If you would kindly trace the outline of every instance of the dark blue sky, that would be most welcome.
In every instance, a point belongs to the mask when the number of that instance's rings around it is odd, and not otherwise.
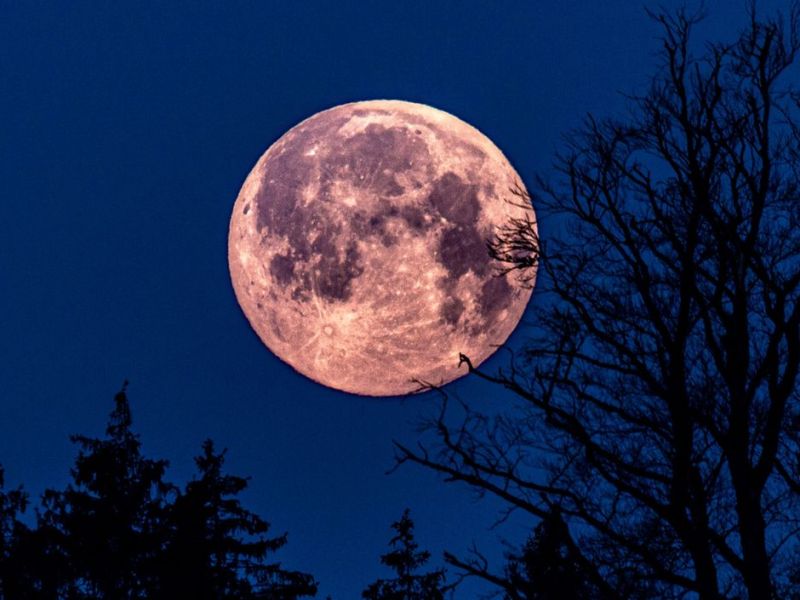
[[[314,572],[321,583],[321,597],[356,598],[366,584],[385,573],[377,561],[389,537],[389,525],[408,506],[417,524],[418,540],[439,558],[444,548],[460,553],[475,539],[499,558],[498,535],[519,543],[528,533],[523,518],[489,532],[501,505],[486,499],[477,503],[466,489],[448,486],[431,474],[410,465],[391,475],[391,439],[416,442],[415,420],[433,406],[431,395],[403,402],[352,396],[323,388],[286,367],[261,344],[237,306],[228,277],[226,248],[229,213],[246,174],[266,148],[292,125],[318,111],[344,102],[378,98],[412,100],[446,110],[479,128],[501,148],[525,180],[547,169],[561,136],[588,112],[608,115],[624,108],[618,92],[640,89],[654,66],[658,32],[639,2],[574,0],[513,2],[415,1],[333,2],[4,3],[0,9],[0,403],[0,459],[11,485],[23,483],[32,494],[65,484],[76,449],[67,441],[70,433],[101,434],[116,391],[127,377],[136,426],[148,455],[171,460],[170,478],[181,483],[193,473],[192,459],[206,436],[229,448],[230,471],[253,476],[245,503],[273,523],[274,532],[289,531],[289,544],[279,556],[288,567]],[[744,3],[707,0],[710,16],[700,35],[730,36],[742,20]],[[467,378],[451,386],[461,397],[480,405],[504,400],[503,394]],[[482,585],[465,585],[458,598],[473,598]],[[525,338],[519,329],[511,346]],[[764,10],[781,2],[760,2]]]

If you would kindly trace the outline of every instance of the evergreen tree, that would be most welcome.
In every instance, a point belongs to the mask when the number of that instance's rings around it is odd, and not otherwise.
[[[505,600],[587,600],[597,597],[598,591],[591,585],[591,578],[575,555],[567,526],[558,511],[553,511],[543,519],[527,542],[519,555],[509,557],[506,573],[510,588],[506,589]]]
[[[20,532],[24,526],[17,520],[17,515],[26,509],[27,501],[27,495],[20,489],[5,491],[4,486],[4,470],[0,466],[0,599],[9,598],[14,585],[13,581],[14,577],[11,562],[15,545]]]
[[[364,600],[440,600],[444,598],[444,570],[440,569],[426,573],[416,572],[428,562],[431,554],[427,551],[418,551],[418,545],[415,541],[413,531],[414,525],[407,508],[399,521],[392,524],[392,529],[397,533],[390,541],[391,551],[381,556],[381,562],[395,571],[397,577],[387,580],[380,579],[368,586],[362,593]]]
[[[151,598],[157,591],[160,554],[165,536],[163,520],[167,495],[171,488],[163,479],[167,461],[142,457],[139,437],[131,431],[132,420],[125,387],[115,396],[115,407],[111,413],[104,440],[77,435],[70,438],[81,447],[72,472],[73,481],[64,492],[46,491],[43,500],[45,512],[40,521],[40,529],[46,535],[49,546],[46,553],[55,559],[65,557],[68,568],[65,580],[59,583],[60,593],[68,597],[107,598]]]
[[[317,584],[311,575],[282,569],[280,564],[267,562],[266,557],[286,544],[287,536],[267,537],[268,522],[242,506],[237,496],[247,487],[248,479],[223,472],[225,451],[216,452],[210,439],[203,444],[203,453],[195,459],[199,473],[182,491],[163,480],[167,462],[143,457],[139,438],[131,429],[132,420],[125,385],[117,395],[103,439],[78,436],[70,438],[81,447],[72,472],[72,481],[64,491],[49,490],[44,493],[35,529],[19,522],[16,515],[24,509],[28,499],[21,490],[3,491],[3,472],[0,468],[0,600],[169,599],[293,600],[316,595]]]
[[[273,538],[265,537],[270,525],[257,515],[244,508],[236,497],[248,486],[248,479],[223,473],[225,451],[215,452],[212,440],[205,440],[202,454],[195,459],[200,476],[189,483],[170,509],[172,532],[166,561],[170,568],[164,570],[163,598],[226,599],[260,598],[272,600],[291,600],[316,594],[317,585],[311,575],[281,569],[280,564],[265,562],[266,556],[284,546],[287,540],[286,534]]]
[[[0,569],[4,572],[0,600],[24,599],[33,600],[78,599],[86,596],[79,591],[71,572],[68,557],[62,545],[63,536],[51,526],[42,523],[39,527],[31,528],[17,521],[9,554],[0,562]]]

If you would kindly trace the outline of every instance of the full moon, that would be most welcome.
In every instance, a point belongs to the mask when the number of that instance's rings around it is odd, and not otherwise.
[[[378,100],[345,104],[317,113],[290,129],[265,152],[247,177],[234,204],[229,233],[228,256],[233,288],[243,312],[264,344],[296,370],[321,384],[351,393],[374,396],[400,395],[419,390],[419,381],[441,386],[467,373],[458,363],[462,352],[477,366],[503,344],[518,324],[531,294],[531,287],[517,285],[510,275],[502,275],[488,254],[487,242],[508,219],[532,216],[529,210],[509,201],[509,189],[522,186],[520,178],[500,150],[482,133],[454,116],[430,106],[402,101]]]

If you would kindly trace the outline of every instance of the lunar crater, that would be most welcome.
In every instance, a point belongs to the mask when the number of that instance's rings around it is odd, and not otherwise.
[[[494,191],[520,185],[519,177],[495,145],[472,127],[448,114],[423,105],[396,101],[372,101],[339,106],[313,116],[290,130],[266,151],[245,181],[233,211],[229,239],[229,263],[236,296],[255,331],[269,348],[300,372],[324,384],[355,393],[381,396],[408,393],[417,388],[414,379],[443,384],[465,373],[458,370],[458,352],[469,355],[474,365],[483,362],[508,336],[519,321],[531,293],[493,270],[486,243],[498,226],[525,212],[498,197]]]

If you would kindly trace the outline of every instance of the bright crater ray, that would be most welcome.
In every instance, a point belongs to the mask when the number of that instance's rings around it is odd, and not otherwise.
[[[515,284],[510,276],[498,276],[485,243],[510,218],[524,216],[525,210],[507,202],[510,188],[521,185],[520,178],[498,148],[478,130],[449,114],[422,104],[380,100],[345,104],[313,115],[287,132],[267,150],[249,174],[234,205],[229,234],[229,265],[236,297],[257,335],[274,353],[303,374],[327,386],[354,393],[377,396],[405,394],[419,388],[414,379],[442,385],[466,373],[457,367],[459,352],[468,355],[477,366],[508,338],[522,316],[532,290]]]

